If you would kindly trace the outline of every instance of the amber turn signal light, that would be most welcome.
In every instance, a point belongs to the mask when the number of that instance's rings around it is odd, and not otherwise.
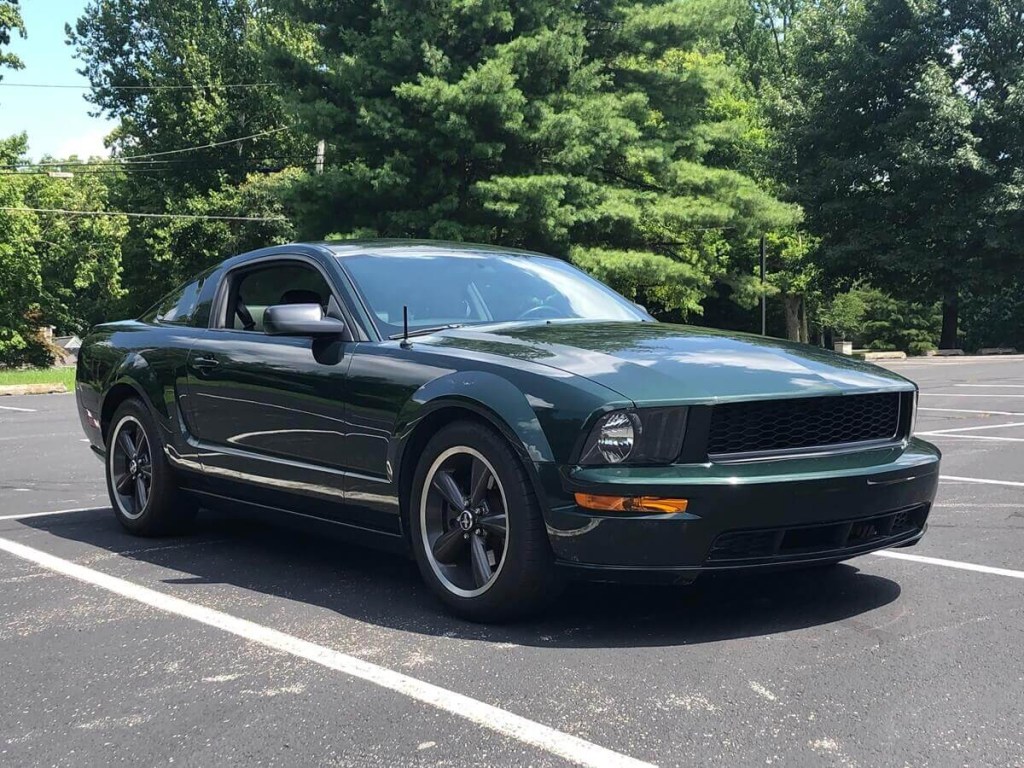
[[[641,512],[653,512],[670,513],[687,511],[688,499],[643,496],[639,497],[628,497],[575,493],[575,500],[579,506],[590,509],[606,511]]]

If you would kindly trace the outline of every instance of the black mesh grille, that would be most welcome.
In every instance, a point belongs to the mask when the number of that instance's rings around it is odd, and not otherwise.
[[[872,394],[731,403],[713,406],[708,451],[711,455],[766,451],[779,451],[894,438],[899,430],[900,393]]]

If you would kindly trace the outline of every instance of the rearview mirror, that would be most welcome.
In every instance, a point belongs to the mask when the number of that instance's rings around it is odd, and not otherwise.
[[[304,336],[341,336],[345,331],[345,323],[337,318],[325,317],[319,304],[286,304],[267,307],[263,316],[264,331],[269,335]]]

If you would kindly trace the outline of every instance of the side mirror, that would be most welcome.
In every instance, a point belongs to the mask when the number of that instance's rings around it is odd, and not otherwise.
[[[329,336],[342,336],[346,328],[344,321],[331,317],[325,317],[319,304],[287,304],[268,307],[263,314],[264,331],[269,335],[302,336],[320,337]]]

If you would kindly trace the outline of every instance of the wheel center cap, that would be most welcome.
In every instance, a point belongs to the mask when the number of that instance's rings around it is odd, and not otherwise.
[[[475,521],[473,514],[468,510],[463,510],[456,519],[459,525],[462,530],[468,532],[474,527]]]
[[[138,472],[138,463],[136,459],[132,459],[129,464],[129,472],[134,475]]]

